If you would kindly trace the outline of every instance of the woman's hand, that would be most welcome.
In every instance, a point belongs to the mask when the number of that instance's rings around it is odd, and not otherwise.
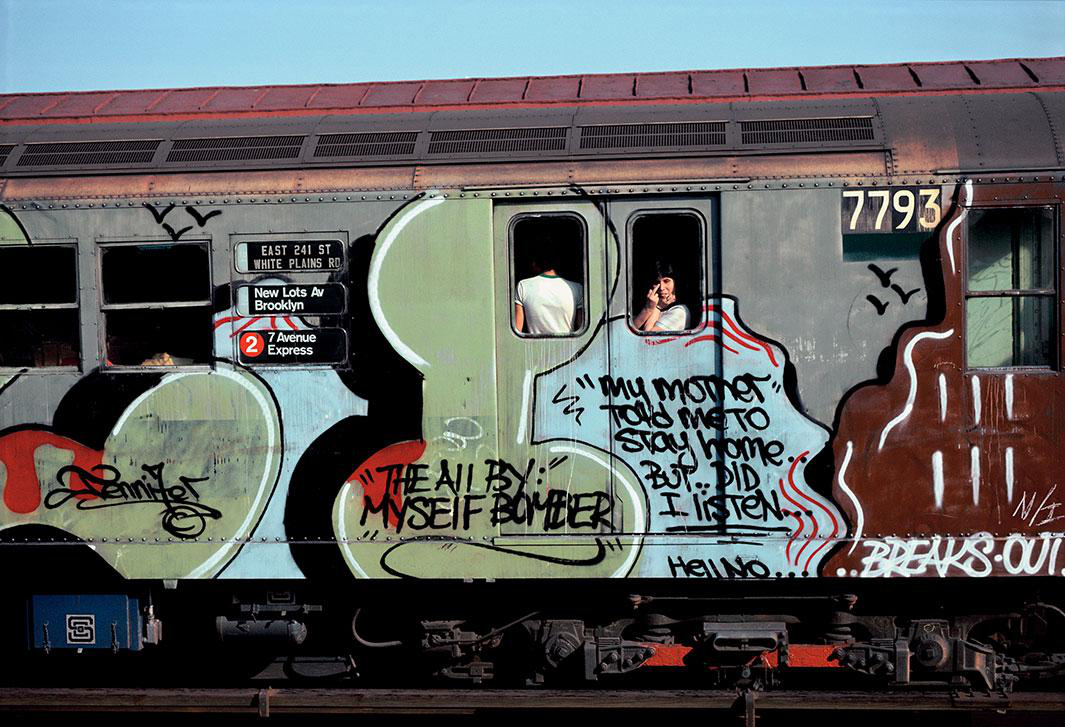
[[[659,305],[660,299],[660,284],[657,284],[651,287],[647,295],[647,301],[644,308],[650,309],[655,308]]]
[[[639,330],[647,331],[652,330],[660,315],[659,305],[660,297],[660,284],[657,284],[649,290],[644,308],[633,318],[633,326]]]

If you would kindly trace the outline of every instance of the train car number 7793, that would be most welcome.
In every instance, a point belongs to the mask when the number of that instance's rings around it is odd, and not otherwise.
[[[919,232],[934,229],[942,219],[940,200],[941,192],[938,188],[902,188],[895,188],[842,190],[842,223],[844,234],[873,233]]]

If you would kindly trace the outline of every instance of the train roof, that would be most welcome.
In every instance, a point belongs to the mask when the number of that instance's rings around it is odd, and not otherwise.
[[[237,171],[527,161],[584,161],[824,152],[873,154],[883,174],[988,170],[1057,170],[1065,166],[1065,57],[954,62],[732,70],[286,86],[228,87],[0,95],[0,177],[195,171]],[[816,169],[813,163],[796,165],[797,173]]]
[[[690,71],[681,72],[509,77],[340,84],[283,85],[15,94],[0,95],[0,123],[135,121],[370,112],[375,113],[461,109],[466,110],[609,104],[745,101],[806,98],[1051,89],[1065,87],[1065,57],[950,62]]]

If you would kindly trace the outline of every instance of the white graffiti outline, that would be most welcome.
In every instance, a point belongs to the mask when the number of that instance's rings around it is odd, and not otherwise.
[[[927,338],[944,339],[953,335],[954,329],[943,332],[926,331],[916,335],[907,345],[904,351],[904,364],[910,376],[910,387],[906,402],[902,411],[885,426],[881,433],[879,442],[878,451],[883,449],[886,439],[890,431],[909,416],[912,411],[917,391],[917,377],[915,368],[912,358],[913,350],[917,343]]]
[[[940,373],[938,379],[940,398],[940,416],[941,422],[944,422],[946,417],[948,401],[948,395],[945,374]]]
[[[337,525],[338,535],[341,542],[346,544],[349,542],[346,530],[344,514],[344,505],[351,497],[352,481],[348,480],[342,488],[335,502],[333,518]],[[353,555],[351,547],[341,547],[341,552],[344,559],[351,569],[355,571],[359,577],[369,579],[368,575],[361,567]]]
[[[1014,393],[1014,387],[1013,374],[1007,374],[1005,378],[1005,400],[1007,419],[1012,421],[1013,417]]]
[[[856,547],[861,537],[864,526],[864,513],[860,503],[854,492],[848,487],[844,479],[846,471],[853,453],[853,442],[848,440],[846,453],[837,478],[837,482],[840,488],[850,499],[855,507],[857,519],[856,527],[851,546],[848,552],[848,556],[852,553]]]
[[[941,510],[943,507],[944,494],[945,488],[944,484],[943,461],[943,452],[937,451],[932,454],[933,482],[933,491],[936,508]]]
[[[981,469],[980,464],[980,448],[975,446],[971,448],[971,471],[972,497],[974,505],[979,505],[980,493],[979,494]]]
[[[1014,487],[1014,451],[1013,447],[1007,447],[1005,451],[1006,484],[1007,494],[1008,503],[1012,503]]]
[[[532,369],[526,369],[522,384],[522,400],[518,428],[516,438],[516,444],[523,444],[525,440],[527,425],[529,417],[529,408],[532,388],[533,374]]]
[[[972,180],[966,180],[964,187],[965,197],[962,203],[963,209],[957,218],[948,226],[947,233],[947,250],[951,266],[952,274],[956,274],[957,270],[954,249],[953,235],[957,227],[967,215],[968,211],[968,206],[971,202],[972,198]]]
[[[631,532],[633,537],[633,546],[625,560],[615,572],[611,574],[610,578],[621,578],[626,576],[632,568],[639,553],[639,546],[642,542],[646,528],[642,499],[637,497],[637,489],[627,478],[623,468],[619,467],[612,468],[608,463],[595,454],[569,445],[553,445],[548,449],[553,453],[566,453],[585,457],[598,464],[608,471],[612,471],[617,481],[622,483],[633,507],[635,518]]]
[[[391,246],[405,227],[419,214],[444,202],[443,197],[421,201],[417,203],[399,217],[380,244],[379,249],[373,257],[368,275],[368,293],[370,308],[381,332],[397,352],[404,358],[413,364],[428,367],[429,363],[407,346],[390,325],[384,315],[381,303],[378,287],[381,268]]]

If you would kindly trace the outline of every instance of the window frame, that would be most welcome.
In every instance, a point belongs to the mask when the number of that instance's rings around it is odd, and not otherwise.
[[[965,371],[988,373],[1004,372],[1045,373],[1055,373],[1061,370],[1062,359],[1059,346],[1062,321],[1060,246],[1059,242],[1061,226],[1059,206],[1049,201],[1032,200],[1029,204],[1021,204],[1011,201],[1000,204],[978,204],[966,209],[966,218],[974,212],[1013,210],[1048,210],[1051,216],[1052,228],[1048,241],[1052,263],[1052,288],[1013,288],[1000,290],[970,291],[970,253],[972,237],[972,227],[967,219],[964,227],[962,259],[961,302],[962,317],[961,327],[962,349]],[[1025,297],[1050,299],[1052,316],[1049,334],[1049,362],[1044,365],[975,366],[970,364],[968,332],[969,324],[968,301],[975,299],[1008,299],[1014,301]],[[1015,316],[1011,310],[1011,323]]]
[[[184,239],[177,241],[167,238],[125,239],[98,239],[95,243],[95,252],[97,259],[95,270],[97,285],[99,320],[98,330],[99,358],[100,368],[109,372],[138,371],[166,372],[180,370],[209,370],[215,367],[216,354],[214,344],[213,329],[206,334],[210,337],[209,361],[189,364],[176,364],[171,366],[109,363],[107,344],[107,313],[114,311],[187,309],[204,308],[213,316],[214,272],[214,259],[211,238]],[[207,298],[193,301],[159,301],[128,303],[105,303],[106,298],[103,281],[103,261],[106,250],[125,247],[142,247],[155,245],[166,246],[199,246],[207,252]]]
[[[702,306],[706,304],[708,282],[710,278],[708,235],[709,226],[706,218],[702,212],[692,207],[649,207],[633,210],[626,220],[625,268],[626,280],[625,319],[629,331],[639,336],[664,336],[673,337],[694,335],[703,328],[707,318]],[[646,216],[662,216],[664,215],[681,215],[694,217],[699,224],[700,236],[700,262],[699,277],[700,307],[694,314],[688,328],[681,330],[642,331],[633,325],[634,312],[631,305],[636,293],[633,249],[634,245],[633,231],[638,218]]]
[[[523,340],[546,340],[579,338],[587,332],[590,324],[589,317],[589,231],[588,224],[583,215],[575,211],[559,210],[557,211],[534,212],[524,211],[513,215],[508,222],[507,237],[508,314],[509,327],[512,334]],[[515,303],[518,281],[516,268],[515,241],[514,232],[516,227],[523,219],[570,218],[577,221],[581,234],[581,245],[580,250],[583,275],[582,280],[578,281],[582,286],[582,298],[583,314],[580,326],[570,333],[560,334],[542,334],[524,333],[517,330],[515,324]]]
[[[80,262],[80,250],[77,240],[69,239],[59,240],[36,240],[30,245],[21,244],[3,245],[2,248],[24,248],[65,247],[73,250],[75,297],[74,302],[66,303],[0,304],[0,311],[23,311],[27,312],[49,310],[74,310],[79,312],[76,316],[76,338],[78,363],[74,365],[48,366],[0,366],[0,372],[7,373],[13,372],[40,373],[60,373],[81,372],[84,367],[84,349],[82,331],[82,321],[80,313],[82,298],[82,292]]]

